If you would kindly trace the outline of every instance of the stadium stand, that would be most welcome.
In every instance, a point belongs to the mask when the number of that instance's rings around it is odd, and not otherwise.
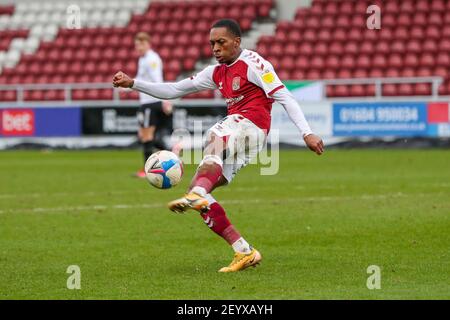
[[[245,2],[237,0],[214,1],[198,0],[191,1],[151,2],[147,0],[125,1],[80,1],[82,30],[66,29],[67,1],[48,1],[19,3],[14,6],[0,6],[0,84],[35,84],[102,83],[109,82],[113,71],[119,69],[131,74],[135,74],[137,57],[133,49],[133,35],[140,30],[151,32],[153,45],[165,62],[164,73],[166,81],[172,81],[184,73],[194,71],[197,61],[212,56],[207,39],[209,27],[215,19],[229,17],[238,20],[244,31],[249,31],[256,20],[267,17],[274,6],[274,0],[250,0]],[[294,80],[404,78],[439,76],[445,80],[439,89],[439,95],[450,95],[450,0],[313,0],[311,6],[299,8],[293,21],[278,21],[275,34],[260,36],[256,50],[273,63],[281,78]],[[382,96],[419,96],[432,94],[431,83],[387,83],[382,86]],[[375,84],[362,82],[327,86],[327,97],[344,97],[373,96],[376,90]],[[113,89],[95,88],[73,90],[71,99],[76,100],[104,100],[113,98]],[[23,99],[27,101],[46,100],[65,100],[64,89],[25,91]],[[369,30],[366,26],[367,7],[376,3],[382,10],[382,29]],[[0,101],[16,101],[17,91],[0,91]],[[120,92],[121,99],[137,100],[136,92]],[[214,92],[201,92],[188,98],[214,98]]]
[[[267,17],[273,5],[273,0],[254,0],[242,2],[237,0],[217,1],[193,1],[153,2],[149,4],[149,0],[127,1],[111,0],[81,1],[81,29],[66,29],[66,11],[71,2],[40,2],[20,3],[15,6],[0,7],[0,71],[0,84],[19,84],[99,83],[110,82],[112,73],[117,70],[122,70],[132,75],[136,73],[137,57],[134,51],[134,35],[139,31],[148,31],[152,37],[152,45],[164,60],[164,75],[166,81],[173,81],[183,72],[192,71],[198,59],[212,56],[208,40],[210,26],[214,20],[224,17],[230,17],[239,21],[243,31],[248,31],[257,17]],[[102,100],[113,99],[113,89],[101,89],[83,90],[73,90],[72,100]],[[64,100],[64,90],[32,90],[24,92],[24,101],[49,100]],[[13,101],[17,99],[15,91],[0,91],[0,101]],[[121,99],[137,99],[137,92],[121,92]],[[213,98],[213,92],[203,92],[189,96],[193,98]]]
[[[313,0],[311,7],[297,9],[294,21],[280,21],[277,25],[275,36],[265,36],[260,38],[257,49],[260,54],[267,57],[278,70],[280,77],[287,79],[306,79],[310,80],[387,77],[418,77],[441,76],[445,80],[438,91],[440,95],[450,95],[450,0],[385,0],[381,1],[351,0],[331,1]],[[383,96],[403,96],[428,95],[432,92],[430,84],[422,83],[388,84],[383,86]],[[327,87],[327,97],[374,96],[374,85],[353,84]],[[377,4],[382,10],[382,28],[371,30],[366,27],[367,9],[370,4]]]

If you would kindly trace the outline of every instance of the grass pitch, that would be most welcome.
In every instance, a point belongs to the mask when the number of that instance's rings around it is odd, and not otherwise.
[[[175,215],[166,209],[166,203],[182,194],[191,179],[195,166],[187,166],[183,183],[172,190],[158,190],[149,186],[146,181],[131,178],[130,174],[139,167],[141,157],[138,151],[28,152],[0,152],[0,299],[450,299],[450,152],[441,150],[332,150],[319,157],[307,151],[282,151],[279,174],[272,176],[260,176],[258,166],[249,166],[241,171],[231,185],[215,192],[216,198],[222,202],[230,218],[249,242],[261,251],[264,260],[259,267],[235,274],[219,274],[217,270],[231,261],[232,251],[225,242],[209,230],[197,214]],[[69,290],[66,286],[69,265],[78,265],[81,270],[81,290]],[[366,285],[370,264],[381,267],[381,289],[369,290]]]

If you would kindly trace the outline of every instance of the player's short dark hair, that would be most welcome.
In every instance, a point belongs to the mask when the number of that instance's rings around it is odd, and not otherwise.
[[[135,41],[146,42],[150,43],[150,35],[146,32],[139,32],[135,35],[134,39]]]
[[[235,36],[237,37],[241,37],[242,35],[242,33],[239,25],[235,20],[231,19],[222,19],[217,21],[212,25],[211,29],[213,28],[217,28],[224,27]]]

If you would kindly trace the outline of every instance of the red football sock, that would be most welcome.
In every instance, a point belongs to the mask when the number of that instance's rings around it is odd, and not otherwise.
[[[222,167],[218,164],[214,163],[205,168],[207,169],[203,168],[197,171],[195,175],[191,184],[192,187],[197,186],[204,188],[206,191],[206,193],[210,193],[213,188],[222,176]]]
[[[235,228],[229,221],[223,208],[219,203],[215,202],[210,205],[210,209],[207,213],[201,214],[205,222],[211,230],[220,236],[231,245],[238,240],[241,236],[239,232]]]

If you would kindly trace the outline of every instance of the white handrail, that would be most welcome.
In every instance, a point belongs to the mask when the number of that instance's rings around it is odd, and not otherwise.
[[[64,90],[65,94],[65,100],[60,102],[72,102],[72,91],[78,89],[109,89],[113,90],[113,100],[101,100],[104,101],[112,101],[116,103],[121,101],[119,93],[122,89],[113,87],[111,83],[57,83],[53,84],[20,84],[0,85],[0,91],[17,91],[17,96],[16,103],[24,103],[24,91],[45,90]],[[442,77],[431,76],[433,77],[413,77],[403,78],[399,77],[383,78],[360,78],[338,79],[333,79],[313,80],[317,82],[322,82],[325,86],[336,85],[375,84],[375,98],[380,99],[383,97],[382,92],[382,88],[383,84],[421,83],[432,83],[432,91],[430,97],[437,98],[439,95],[438,91],[440,86],[443,81]],[[326,91],[324,89],[323,98],[326,99]]]

